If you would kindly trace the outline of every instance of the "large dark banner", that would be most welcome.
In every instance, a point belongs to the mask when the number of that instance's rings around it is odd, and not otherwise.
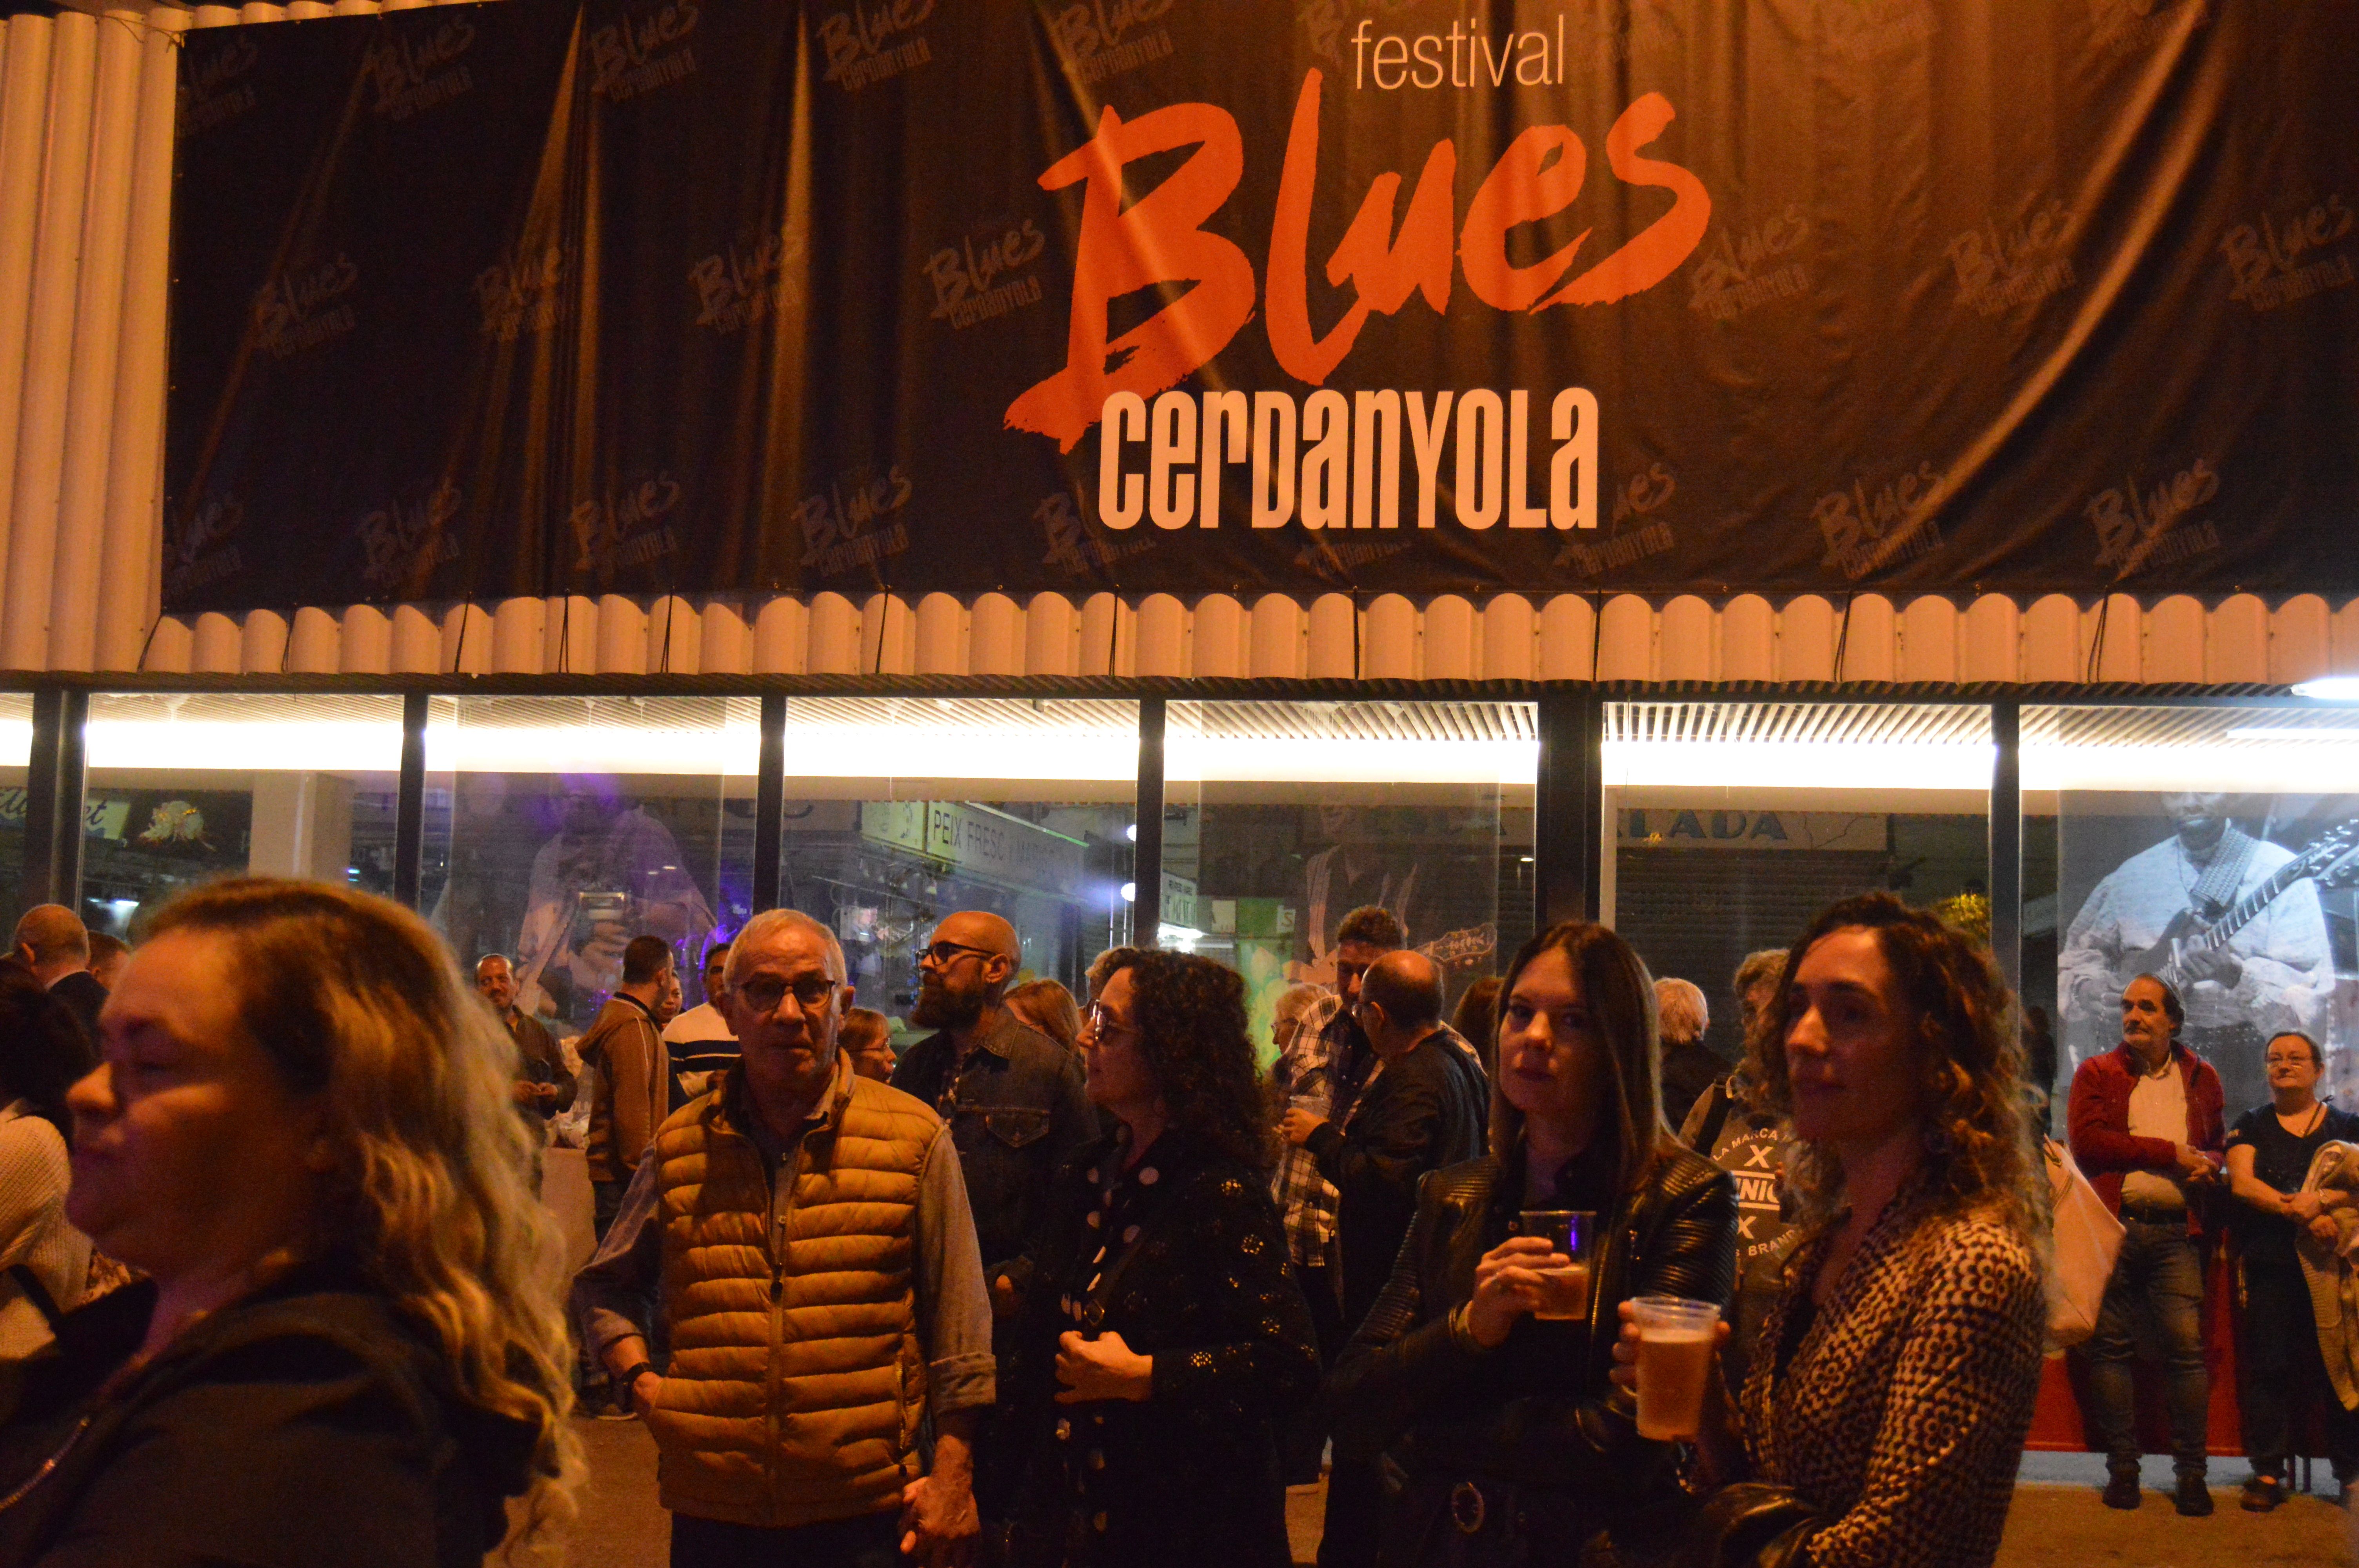
[[[510,0],[190,34],[182,62],[165,591],[170,610],[573,592],[1478,590],[2359,592],[2359,0],[1565,0],[1545,3],[903,0]]]

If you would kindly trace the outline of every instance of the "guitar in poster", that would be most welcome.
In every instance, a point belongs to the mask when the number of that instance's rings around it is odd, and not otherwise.
[[[2176,987],[2187,1011],[2179,1040],[2220,1071],[2231,1115],[2268,1098],[2261,1052],[2269,1036],[2300,1030],[2331,1050],[2342,1044],[2338,977],[2351,970],[2352,882],[2359,869],[2359,801],[2318,801],[2309,812],[2288,811],[2286,800],[2189,791],[2151,796],[2171,830],[2155,842],[2153,818],[2064,811],[2063,906],[2078,910],[2060,946],[2058,990],[2072,1065],[2117,1044],[2120,994],[2137,974],[2157,974]],[[2109,858],[2114,862],[2090,886],[2082,879]],[[2147,847],[2123,854],[2141,836]]]

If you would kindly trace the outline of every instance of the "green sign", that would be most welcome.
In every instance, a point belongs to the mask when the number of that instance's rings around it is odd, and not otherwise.
[[[872,841],[912,851],[956,871],[1013,885],[1066,895],[1079,894],[1082,888],[1086,846],[1082,841],[1035,825],[992,807],[973,803],[888,801],[862,804],[860,836]]]

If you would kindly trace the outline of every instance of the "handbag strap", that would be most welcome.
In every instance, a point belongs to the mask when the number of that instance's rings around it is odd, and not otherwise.
[[[1723,1077],[1714,1081],[1711,1090],[1712,1099],[1701,1130],[1694,1151],[1710,1160],[1733,1106],[1733,1098],[1729,1091],[1727,1078]]]
[[[21,1263],[9,1267],[7,1273],[27,1300],[38,1309],[53,1331],[63,1314],[54,1298],[30,1266]]]

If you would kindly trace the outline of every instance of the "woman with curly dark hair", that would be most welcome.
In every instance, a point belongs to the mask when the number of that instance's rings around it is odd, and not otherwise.
[[[1028,1466],[1008,1544],[1013,1563],[1051,1568],[1088,1565],[1279,1568],[1290,1562],[1276,1435],[1279,1422],[1315,1390],[1319,1369],[1308,1306],[1286,1269],[1286,1248],[1267,1185],[1275,1152],[1246,1034],[1242,980],[1234,972],[1199,957],[1142,950],[1121,956],[1085,1017],[1080,1039],[1090,1097],[1114,1130],[1081,1150],[1061,1173],[1049,1227],[1035,1249],[1016,1349],[1001,1382],[1012,1437],[1027,1445]]]
[[[1635,1545],[1678,1501],[1673,1444],[1640,1435],[1633,1396],[1611,1382],[1616,1303],[1644,1294],[1724,1302],[1733,1281],[1736,1210],[1731,1178],[1672,1139],[1660,1115],[1655,987],[1629,944],[1604,926],[1576,921],[1557,925],[1527,942],[1509,965],[1500,992],[1489,1155],[1429,1176],[1387,1284],[1337,1364],[1327,1390],[1339,1454],[1387,1455],[1405,1480],[1388,1509],[1376,1562],[1390,1568],[1419,1564],[1522,1565]],[[1573,1261],[1546,1235],[1522,1232],[1524,1211],[1586,1211],[1595,1221],[1587,1303],[1547,1302],[1545,1275],[1562,1276]]]
[[[1814,1568],[1986,1568],[1996,1554],[2042,1371],[2045,1225],[2014,1036],[2013,1000],[1984,948],[1930,914],[1877,892],[1846,900],[1823,912],[1791,949],[1773,1003],[1757,1017],[1748,1047],[1752,1077],[1767,1112],[1789,1119],[1798,1144],[1786,1163],[1788,1187],[1799,1203],[1802,1238],[1751,1353],[1734,1420],[1706,1425],[1715,1466],[1791,1489],[1789,1533]]]

